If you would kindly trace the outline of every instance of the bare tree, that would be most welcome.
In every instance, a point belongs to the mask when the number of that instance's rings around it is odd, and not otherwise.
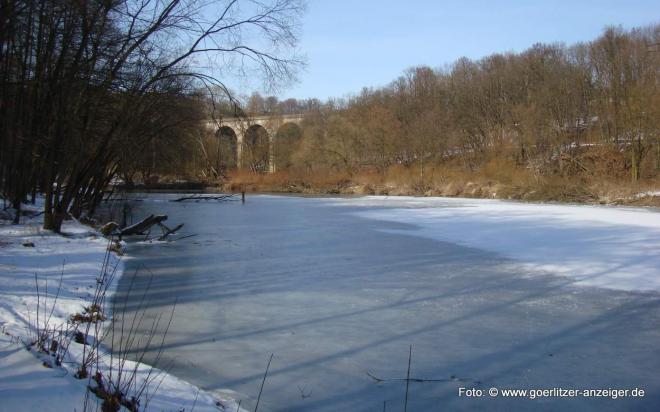
[[[419,67],[410,68],[386,88],[367,89],[339,104],[328,102],[323,116],[314,116],[305,123],[299,151],[291,157],[295,166],[311,169],[324,167],[332,170],[347,171],[351,174],[374,167],[382,173],[392,165],[418,168],[421,177],[428,164],[451,163],[476,171],[494,159],[532,172],[537,176],[594,174],[581,160],[591,147],[596,148],[586,157],[597,170],[616,176],[621,172],[630,173],[635,181],[642,178],[645,169],[648,177],[656,176],[660,167],[660,148],[658,128],[658,72],[660,53],[655,52],[660,36],[660,26],[627,31],[609,27],[594,41],[567,47],[561,44],[537,44],[522,53],[494,54],[476,61],[465,58],[457,60],[448,71]],[[654,167],[643,166],[651,153],[656,158]],[[599,157],[597,150],[610,152]]]
[[[153,141],[154,136],[145,129],[145,125],[159,123],[161,130],[180,125],[183,116],[171,119],[157,118],[161,96],[184,96],[212,86],[234,99],[222,76],[259,76],[270,84],[291,80],[301,63],[296,54],[297,24],[303,7],[299,0],[230,0],[209,2],[201,0],[88,0],[80,2],[33,0],[3,0],[0,5],[3,17],[9,23],[0,30],[2,61],[0,68],[0,108],[3,126],[0,138],[1,179],[3,195],[11,200],[17,209],[29,193],[40,190],[45,193],[45,228],[59,232],[63,220],[72,210],[78,213],[100,199],[98,195],[116,172],[122,150],[129,141],[141,147]]]

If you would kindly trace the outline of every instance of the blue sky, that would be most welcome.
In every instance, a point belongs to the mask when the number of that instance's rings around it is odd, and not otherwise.
[[[579,41],[588,41],[598,36],[606,25],[620,25],[626,28],[660,23],[660,0],[571,0],[524,1],[520,0],[484,1],[474,0],[410,0],[406,1],[374,0],[308,0],[308,8],[303,20],[300,48],[307,56],[307,68],[299,75],[299,83],[280,91],[279,98],[292,97],[299,98],[316,97],[324,100],[329,97],[341,97],[359,92],[364,87],[376,87],[386,85],[397,77],[408,67],[420,65],[439,67],[451,63],[461,56],[479,58],[495,52],[521,51],[538,42],[562,42],[569,44]]]

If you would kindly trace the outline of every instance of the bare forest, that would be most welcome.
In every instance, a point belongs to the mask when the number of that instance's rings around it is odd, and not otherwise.
[[[384,88],[363,90],[358,96],[325,102],[304,102],[307,113],[300,138],[288,160],[288,167],[269,177],[240,172],[232,175],[233,188],[242,185],[271,190],[322,190],[347,193],[434,194],[550,200],[595,201],[648,187],[656,187],[660,164],[660,25],[628,31],[613,27],[605,29],[600,37],[590,42],[568,46],[561,44],[537,44],[521,53],[494,54],[476,61],[464,58],[445,68],[413,67]],[[249,101],[257,112],[287,110],[294,105],[290,101],[275,105],[262,104],[269,99],[251,97]]]
[[[224,6],[210,10],[198,1],[4,1],[0,5],[3,16],[9,16],[0,31],[2,50],[0,73],[0,180],[3,196],[15,209],[41,192],[45,194],[45,227],[57,231],[66,217],[92,216],[113,182],[149,184],[159,180],[198,182],[223,189],[375,194],[414,194],[511,198],[534,200],[606,201],[657,185],[660,168],[660,25],[628,30],[610,26],[594,41],[576,44],[537,44],[520,53],[493,54],[475,61],[465,57],[443,68],[412,67],[385,87],[362,90],[358,95],[325,101],[239,95],[224,85],[222,76],[232,71],[262,79],[269,84],[281,84],[293,79],[304,61],[296,54],[297,22],[303,6],[295,0],[279,0],[238,8],[235,1],[223,2]],[[222,119],[258,115],[303,114],[302,124],[280,128],[276,136],[256,134],[243,140],[243,160],[236,159],[237,139],[221,126]]]
[[[65,218],[92,216],[110,184],[119,175],[131,175],[137,168],[148,175],[163,161],[172,169],[181,163],[155,155],[163,147],[173,148],[177,160],[186,159],[186,140],[195,136],[201,123],[212,117],[213,101],[219,99],[234,104],[236,100],[224,83],[227,77],[250,75],[269,85],[283,84],[291,80],[302,62],[297,53],[298,26],[304,4],[296,0],[248,1],[155,0],[87,0],[83,1],[1,0],[0,45],[0,183],[3,197],[17,210],[15,222],[19,219],[21,202],[45,194],[44,227],[58,232]]]

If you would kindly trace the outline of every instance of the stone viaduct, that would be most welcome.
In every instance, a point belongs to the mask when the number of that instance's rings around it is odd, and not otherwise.
[[[246,163],[247,151],[252,150],[256,143],[257,138],[264,133],[267,135],[267,171],[272,173],[276,170],[275,147],[277,143],[276,140],[280,130],[285,126],[293,125],[299,129],[304,117],[302,114],[285,114],[283,115],[259,115],[242,117],[224,118],[219,123],[210,121],[207,126],[210,129],[215,131],[216,135],[219,139],[229,139],[231,144],[230,147],[235,147],[236,165],[238,168],[249,167]]]

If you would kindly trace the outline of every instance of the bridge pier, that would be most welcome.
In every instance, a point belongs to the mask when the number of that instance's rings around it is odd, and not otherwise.
[[[275,137],[277,130],[269,129],[267,128],[266,130],[268,134],[269,149],[268,164],[268,173],[274,173],[276,168],[275,167]]]
[[[241,169],[243,168],[242,157],[244,137],[244,131],[240,129],[233,129],[235,130],[236,138],[236,165],[237,169]]]

